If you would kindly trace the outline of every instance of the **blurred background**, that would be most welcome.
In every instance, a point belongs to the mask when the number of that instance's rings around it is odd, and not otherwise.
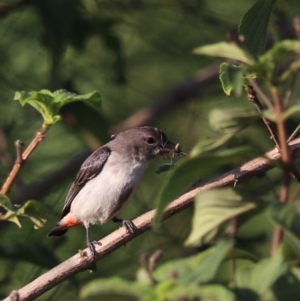
[[[184,151],[188,152],[199,140],[216,135],[215,131],[209,121],[212,109],[241,108],[252,108],[246,97],[238,98],[225,96],[218,79],[219,61],[211,58],[196,56],[191,53],[195,47],[228,39],[229,32],[235,31],[241,17],[253,4],[253,0],[236,1],[204,0],[0,0],[0,180],[4,181],[15,159],[14,141],[20,139],[28,144],[42,124],[41,116],[30,107],[22,107],[12,99],[16,90],[64,89],[82,94],[97,90],[103,96],[102,109],[99,113],[83,103],[72,103],[61,110],[62,120],[51,128],[45,140],[32,155],[22,170],[10,194],[11,199],[18,205],[29,199],[39,200],[47,207],[48,220],[44,228],[35,231],[29,219],[22,219],[22,229],[9,222],[0,222],[0,298],[5,296],[12,290],[21,287],[52,267],[63,261],[85,247],[84,227],[71,229],[63,239],[48,238],[47,234],[58,220],[68,189],[83,160],[96,148],[107,142],[111,134],[137,125],[150,125],[160,127],[172,141],[180,143]],[[188,209],[164,223],[157,232],[149,231],[99,262],[97,273],[82,272],[43,295],[39,300],[77,300],[79,288],[93,278],[117,275],[133,280],[139,265],[140,255],[161,249],[163,253],[162,261],[193,254],[198,250],[184,248],[183,243],[191,228],[192,209]],[[155,207],[153,201],[167,174],[155,174],[156,168],[166,162],[162,159],[153,162],[132,200],[119,217],[133,218]],[[300,10],[300,1],[281,1],[277,7],[270,32],[276,31],[276,38],[293,37],[292,17]],[[259,121],[235,137],[235,145],[250,143],[261,153],[274,146]],[[92,239],[101,239],[119,226],[111,222],[103,226],[92,226],[91,235]]]

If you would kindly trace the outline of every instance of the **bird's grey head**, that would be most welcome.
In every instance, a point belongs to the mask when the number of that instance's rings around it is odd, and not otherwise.
[[[154,127],[145,126],[143,127],[137,127],[127,130],[116,135],[112,136],[113,141],[109,142],[112,144],[119,145],[123,145],[123,151],[126,151],[127,154],[132,156],[136,159],[142,161],[149,161],[153,159],[158,155],[167,155],[173,152],[179,152],[177,149],[175,144],[167,139],[166,135],[160,130]]]

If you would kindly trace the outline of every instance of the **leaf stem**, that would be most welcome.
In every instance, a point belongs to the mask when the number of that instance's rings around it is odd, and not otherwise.
[[[11,171],[5,181],[0,191],[1,194],[7,195],[9,192],[13,184],[23,165],[24,165],[28,158],[35,149],[39,144],[39,143],[43,141],[45,137],[45,134],[48,130],[50,126],[49,124],[44,123],[41,128],[36,134],[34,138],[28,146],[24,152],[22,152],[22,148],[23,144],[24,143],[19,140],[18,139],[15,143],[17,151],[17,157],[13,167]]]

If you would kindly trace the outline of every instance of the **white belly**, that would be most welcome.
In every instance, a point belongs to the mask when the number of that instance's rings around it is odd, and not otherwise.
[[[116,156],[111,155],[108,159],[102,171],[94,178],[87,182],[74,199],[70,210],[80,221],[91,224],[104,224],[119,213],[127,203],[135,189],[138,185],[148,165],[146,162],[127,162]],[[124,199],[119,199],[122,194],[126,196]],[[118,167],[122,165],[122,169]]]

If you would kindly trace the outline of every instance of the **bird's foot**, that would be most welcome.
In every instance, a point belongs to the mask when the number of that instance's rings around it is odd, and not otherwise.
[[[122,224],[125,228],[127,233],[131,233],[132,234],[136,233],[138,229],[135,225],[131,220],[124,220],[126,219],[122,220]]]
[[[96,253],[95,246],[96,245],[102,246],[100,245],[102,245],[101,242],[97,241],[89,241],[88,239],[87,244],[87,245],[91,252],[93,256],[95,256],[97,252]]]

